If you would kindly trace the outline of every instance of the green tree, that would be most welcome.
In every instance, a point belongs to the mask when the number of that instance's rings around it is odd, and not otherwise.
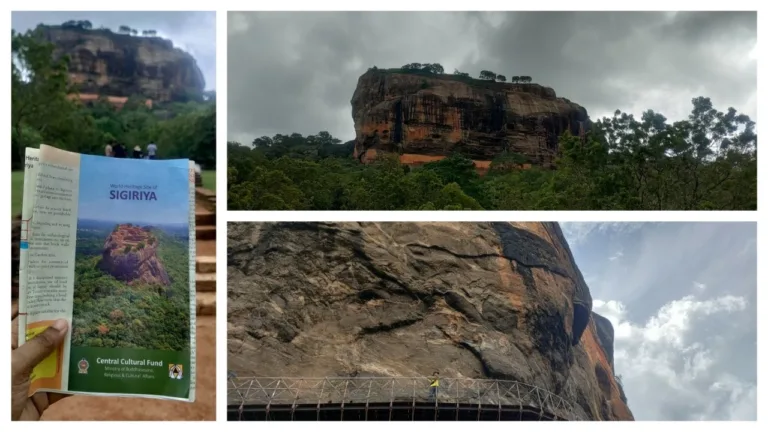
[[[496,75],[494,72],[486,70],[482,70],[480,73],[479,78],[482,80],[488,80],[492,81],[496,79]]]
[[[423,67],[424,66],[420,63],[411,63],[402,66],[401,69],[406,70],[421,70]]]
[[[469,73],[461,72],[457,69],[455,69],[453,74],[459,76],[467,78],[471,77]]]
[[[41,35],[38,29],[21,34],[12,30],[12,87],[11,91],[12,103],[11,113],[12,131],[12,167],[19,169],[23,164],[25,147],[39,145],[43,139],[52,144],[77,135],[77,127],[83,120],[77,116],[75,105],[66,97],[69,91],[67,72],[68,57],[64,57],[54,60],[52,44],[41,42]]]
[[[506,82],[507,78],[503,75],[498,75],[497,74],[496,79],[501,82]]]
[[[444,70],[443,66],[437,63],[433,63],[431,64],[424,64],[422,68],[422,70],[435,74],[443,74]]]

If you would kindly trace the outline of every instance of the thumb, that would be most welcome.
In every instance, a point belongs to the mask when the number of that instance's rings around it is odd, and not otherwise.
[[[24,344],[14,351],[14,356],[13,361],[22,372],[26,374],[31,373],[35,366],[43,360],[55,350],[61,343],[68,330],[68,321],[61,319],[55,321],[51,327]]]

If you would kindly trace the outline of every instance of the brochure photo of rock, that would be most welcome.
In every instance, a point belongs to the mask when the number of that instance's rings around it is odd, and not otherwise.
[[[117,160],[82,155],[73,310],[72,347],[140,349],[176,352],[188,351],[190,343],[190,273],[189,182],[187,161],[164,161],[161,169],[156,161],[137,161],[148,166],[136,171],[116,169]]]
[[[188,229],[186,224],[168,225],[148,225],[81,219],[78,223],[78,240],[73,338],[72,344],[77,346],[182,350],[189,347],[189,310]],[[166,337],[157,338],[160,333]]]

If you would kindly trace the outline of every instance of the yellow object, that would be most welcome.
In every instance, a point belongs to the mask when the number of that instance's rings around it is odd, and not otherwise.
[[[431,380],[430,378],[431,383],[430,386],[433,387],[439,387],[439,379],[432,378]]]
[[[59,353],[59,349],[57,347],[53,352],[37,365],[33,370],[30,377],[30,381],[33,382],[38,379],[45,378],[52,378],[56,377],[57,371],[57,361]],[[28,341],[49,328],[41,325],[40,327],[28,328],[26,332],[26,340]]]

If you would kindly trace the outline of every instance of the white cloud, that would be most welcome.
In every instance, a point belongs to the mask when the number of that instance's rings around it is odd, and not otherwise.
[[[693,281],[693,284],[696,290],[700,292],[701,292],[705,291],[707,287],[706,284],[695,281]]]
[[[627,307],[619,301],[594,300],[593,309],[611,321],[615,331],[614,353],[616,373],[621,376],[630,407],[638,420],[756,420],[756,385],[739,379],[729,371],[728,365],[721,360],[722,348],[718,345],[724,338],[700,339],[694,341],[693,332],[708,324],[717,323],[716,317],[744,311],[747,307],[746,298],[730,295],[702,300],[690,295],[665,304],[643,324],[628,321]]]
[[[613,256],[609,257],[609,261],[615,261],[622,257],[624,255],[622,251],[617,251]]]

